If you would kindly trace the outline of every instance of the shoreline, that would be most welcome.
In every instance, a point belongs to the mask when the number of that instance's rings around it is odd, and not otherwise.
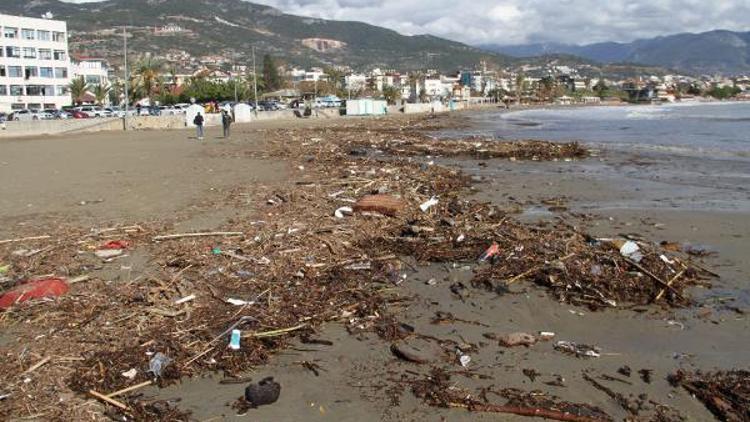
[[[579,376],[582,370],[615,375],[618,364],[655,370],[653,384],[630,379],[628,384],[614,384],[626,394],[644,391],[660,403],[699,419],[707,417],[707,411],[682,391],[673,391],[663,378],[677,366],[711,369],[716,364],[729,369],[742,363],[747,319],[731,320],[732,311],[716,306],[707,317],[694,316],[703,309],[665,310],[650,307],[642,314],[628,310],[593,312],[554,300],[545,290],[526,282],[517,284],[507,292],[494,294],[469,286],[473,271],[464,269],[467,259],[456,259],[462,265],[434,264],[425,267],[407,257],[407,265],[396,270],[407,277],[397,284],[387,278],[374,287],[395,291],[394,301],[384,307],[348,309],[351,303],[330,310],[333,322],[318,321],[321,332],[311,333],[319,338],[336,338],[333,346],[308,346],[280,338],[281,350],[268,351],[272,364],[250,372],[255,380],[270,374],[283,382],[282,402],[253,411],[252,415],[268,419],[291,418],[329,419],[350,416],[360,405],[367,410],[356,413],[365,420],[376,420],[439,416],[472,419],[480,415],[462,410],[443,410],[426,405],[411,394],[409,370],[426,376],[428,369],[396,360],[389,351],[390,342],[381,339],[371,331],[355,329],[361,325],[370,327],[379,320],[371,316],[384,313],[421,334],[445,340],[453,354],[458,347],[473,359],[466,375],[456,375],[464,387],[475,390],[485,386],[480,375],[523,389],[541,388],[563,400],[594,405],[617,419],[629,414]],[[423,132],[433,119],[416,118],[351,121],[320,128],[284,128],[271,123],[265,128],[236,127],[235,140],[192,146],[179,160],[165,164],[171,168],[167,178],[175,178],[175,167],[189,167],[211,159],[194,180],[203,192],[216,192],[197,207],[191,207],[177,214],[169,207],[144,210],[142,216],[153,223],[144,226],[145,233],[135,235],[133,257],[107,265],[85,286],[93,292],[109,292],[113,301],[133,294],[117,288],[117,283],[140,287],[139,275],[154,272],[164,279],[181,280],[180,295],[205,288],[197,281],[205,277],[224,292],[239,295],[261,281],[238,281],[237,276],[224,280],[221,272],[210,275],[207,270],[217,266],[210,252],[211,248],[233,248],[234,240],[179,242],[176,246],[152,244],[148,237],[168,231],[191,231],[241,227],[260,236],[270,236],[264,245],[256,246],[247,238],[241,254],[262,253],[304,267],[295,257],[306,244],[294,232],[312,227],[316,236],[325,236],[315,244],[316,254],[329,254],[339,259],[368,253],[368,248],[353,248],[344,241],[353,225],[373,224],[372,235],[388,228],[389,218],[332,220],[333,207],[348,203],[335,198],[322,199],[341,186],[348,196],[365,193],[361,186],[379,190],[381,186],[409,195],[410,207],[431,194],[424,186],[443,191],[449,197],[460,190],[457,199],[472,198],[459,189],[461,174],[445,164],[452,160],[420,154],[397,157],[397,162],[380,161],[377,156],[345,157],[342,152],[366,146],[370,137],[398,137],[415,129]],[[571,193],[559,188],[560,175],[546,174],[529,188],[528,176],[515,171],[525,163],[499,158],[484,159],[462,158],[458,161],[471,165],[480,161],[488,162],[493,171],[507,169],[504,176],[473,186],[501,209],[541,204],[543,197],[595,193],[613,194],[606,185],[571,188]],[[241,394],[239,386],[216,388],[217,384],[196,378],[164,390],[146,389],[147,395],[157,400],[184,396],[182,403],[171,403],[180,409],[202,412],[199,416],[231,415],[233,411],[225,405]],[[599,345],[612,356],[591,360],[565,357],[544,342],[529,348],[499,349],[483,334],[506,333],[516,330],[533,332],[552,330],[561,338]],[[593,221],[570,213],[563,216],[576,224],[615,236],[619,231],[638,232],[651,225],[646,242],[662,240],[650,236],[673,236],[683,231],[684,222],[669,222],[665,228],[629,215],[613,222],[604,216]],[[366,296],[372,280],[351,272],[335,273],[335,280],[358,282],[348,287]],[[187,306],[193,312],[205,312],[219,305],[210,293]],[[186,142],[182,132],[151,146],[151,153],[158,155],[176,141]],[[7,234],[21,236],[42,227],[27,224],[37,217],[28,213],[17,216],[28,223]],[[395,395],[399,383],[373,388],[370,381],[391,379],[390,370],[402,376],[401,393]],[[226,324],[193,332],[194,339],[200,343],[211,337]],[[44,327],[18,327],[6,336],[32,336]],[[105,331],[109,318],[95,312],[88,323]],[[152,306],[168,307],[176,292],[165,297],[151,296]],[[91,211],[114,207],[131,207],[136,204],[115,204],[108,198],[104,203],[92,205]],[[292,272],[276,279],[273,283],[306,282]],[[194,192],[182,192],[183,198],[174,197],[170,202],[195,203]],[[327,156],[330,147],[341,148],[339,136],[352,139],[337,155]],[[466,369],[451,359],[436,364],[459,372]],[[318,378],[298,362],[311,362],[322,367]],[[56,302],[26,309],[28,318],[50,306],[54,310]],[[174,330],[179,322],[162,315],[159,323]],[[535,369],[543,379],[535,383],[521,369]],[[299,351],[302,356],[287,355],[288,347],[317,349],[313,352]],[[716,354],[708,337],[723,343],[724,353]],[[161,269],[149,264],[158,256],[169,256]],[[283,326],[292,327],[300,322],[278,314]],[[144,342],[167,342],[163,336],[143,335]],[[553,382],[559,377],[565,378],[564,387],[545,386],[540,382]],[[76,207],[73,203],[53,211],[67,216]],[[172,187],[163,184],[153,191],[155,200]],[[124,383],[117,373],[105,378],[108,384]],[[37,374],[60,370],[59,363],[41,368]],[[82,222],[102,223],[101,219],[82,213]],[[222,265],[237,270],[242,264],[229,258]],[[675,359],[670,353],[696,353],[696,357]],[[71,253],[79,247],[70,248],[61,236],[58,246]],[[256,168],[270,161],[284,163],[281,167]],[[82,366],[77,368],[84,383],[91,378]],[[175,256],[188,262],[173,268],[167,264],[175,261]],[[379,172],[389,169],[403,178],[395,179]],[[573,210],[582,197],[565,199]],[[29,262],[30,269],[51,269],[37,262]],[[91,142],[99,136],[92,135],[69,144]],[[414,218],[429,226],[432,221],[417,213]],[[250,177],[263,180],[257,186],[246,186]],[[219,178],[206,181],[201,176],[220,172]],[[133,142],[125,137],[112,137],[113,143]],[[132,365],[136,355],[117,356]],[[88,304],[87,291],[76,291],[83,302]],[[437,165],[420,167],[418,163],[435,159]],[[258,219],[271,220],[257,227],[248,222]],[[745,232],[737,243],[747,237],[747,223],[737,222]],[[320,389],[318,383],[330,383],[338,388]],[[114,212],[106,218],[126,223]],[[305,213],[296,217],[286,213],[305,209]],[[167,343],[174,354],[182,345]],[[221,318],[223,322],[236,311],[232,308]],[[9,337],[0,343],[4,348],[13,343]],[[720,322],[722,330],[714,330],[714,317]],[[438,117],[450,121],[460,120],[460,116]],[[401,405],[387,405],[397,395]],[[114,310],[124,311],[123,304],[114,303]],[[250,342],[248,353],[261,346]],[[172,223],[157,223],[171,215]],[[132,311],[122,312],[117,320],[127,317]],[[436,180],[450,185],[443,187],[433,185]],[[340,388],[348,383],[360,386],[356,388]],[[50,345],[42,338],[35,346]],[[62,298],[62,305],[70,304],[71,298]],[[214,356],[226,360],[226,351]],[[726,259],[726,252],[720,252],[719,261]],[[683,329],[667,322],[677,320]],[[86,243],[87,247],[96,247],[96,241]],[[177,332],[196,326],[190,323]],[[573,177],[571,187],[581,183]],[[736,233],[734,226],[722,230]],[[63,259],[55,255],[48,258],[53,261]],[[478,239],[477,248],[488,239]],[[398,305],[406,298],[408,307]],[[139,182],[128,178],[126,185]],[[446,230],[438,224],[432,230]],[[342,333],[344,326],[354,333]],[[308,206],[299,209],[299,200]],[[178,353],[182,363],[188,358]],[[276,241],[274,233],[284,234]],[[455,293],[457,284],[465,286]],[[442,322],[435,325],[436,314]],[[210,365],[200,372],[209,373]],[[289,255],[278,253],[292,249]],[[85,265],[97,265],[87,259]],[[274,293],[283,297],[283,289]],[[748,274],[741,267],[738,274]],[[659,332],[658,337],[646,333]]]

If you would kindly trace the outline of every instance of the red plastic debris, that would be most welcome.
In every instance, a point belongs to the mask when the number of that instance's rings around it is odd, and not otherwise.
[[[481,262],[485,261],[498,254],[499,254],[500,250],[499,246],[496,242],[492,242],[494,243],[480,256],[479,261]]]
[[[69,286],[65,280],[57,278],[50,278],[48,279],[36,280],[19,285],[4,294],[0,298],[0,309],[5,310],[18,303],[22,303],[29,300],[50,297],[57,297],[63,295],[69,290]]]
[[[120,250],[125,249],[129,247],[129,242],[122,240],[117,240],[113,241],[110,241],[106,243],[99,248],[99,250],[105,249],[106,250]]]

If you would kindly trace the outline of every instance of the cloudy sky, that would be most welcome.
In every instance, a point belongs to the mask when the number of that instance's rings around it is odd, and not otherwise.
[[[431,34],[472,44],[515,44],[533,42],[561,42],[579,44],[604,41],[625,41],[681,32],[698,32],[716,29],[724,29],[746,31],[750,30],[750,0],[254,0],[253,2],[273,6],[287,13],[337,20],[356,20],[390,28],[405,34]],[[87,0],[70,0],[79,2]]]

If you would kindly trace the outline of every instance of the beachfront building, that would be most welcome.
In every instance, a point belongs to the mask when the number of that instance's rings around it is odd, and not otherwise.
[[[72,72],[73,78],[78,78],[82,77],[88,86],[104,85],[105,86],[109,85],[109,67],[107,63],[104,59],[87,57],[79,57],[72,61]]]
[[[62,21],[14,16],[0,14],[0,112],[9,112],[22,109],[60,108],[71,104],[71,98],[68,87],[71,81],[66,22]]]

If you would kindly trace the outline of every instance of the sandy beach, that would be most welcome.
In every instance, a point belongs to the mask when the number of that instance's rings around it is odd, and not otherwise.
[[[701,265],[718,274],[703,286],[685,286],[691,304],[624,304],[597,310],[560,301],[545,288],[526,279],[492,291],[471,284],[481,266],[476,259],[438,262],[402,255],[396,282],[378,283],[377,292],[390,295],[385,304],[359,312],[353,302],[340,306],[329,296],[332,316],[318,317],[301,308],[296,316],[301,322],[313,321],[315,343],[295,335],[258,345],[259,356],[212,371],[210,362],[178,382],[163,382],[120,397],[129,404],[159,402],[190,413],[190,420],[240,420],[234,405],[248,383],[220,383],[228,375],[259,380],[270,375],[283,386],[278,403],[239,412],[254,420],[525,420],[521,416],[431,405],[414,386],[438,367],[451,373],[450,385],[489,402],[508,399],[512,389],[596,408],[611,419],[591,416],[591,420],[712,420],[712,413],[686,390],[667,382],[667,377],[677,371],[747,369],[750,262],[744,257],[750,235],[750,213],[689,208],[690,201],[748,200],[747,191],[668,180],[602,177],[600,170],[658,167],[659,163],[635,154],[601,151],[590,157],[539,161],[425,154],[401,155],[392,170],[400,179],[386,175],[394,156],[352,152],[345,167],[337,168],[331,140],[347,136],[400,138],[419,125],[453,127],[467,124],[462,113],[435,119],[396,117],[329,121],[319,120],[237,125],[230,140],[210,131],[201,143],[188,131],[152,131],[61,136],[0,141],[0,240],[139,225],[146,231],[131,241],[138,246],[120,259],[101,263],[65,247],[65,260],[46,250],[28,260],[19,260],[13,251],[48,247],[23,241],[3,246],[0,262],[13,264],[13,276],[62,275],[74,265],[93,280],[74,284],[68,297],[34,303],[23,310],[3,313],[0,349],[9,359],[3,370],[12,405],[0,413],[6,418],[79,416],[104,419],[113,408],[74,389],[69,377],[89,373],[81,367],[99,353],[158,343],[164,338],[203,346],[222,330],[217,326],[200,327],[195,316],[218,305],[199,296],[184,317],[148,317],[129,327],[133,342],[104,336],[61,357],[50,340],[28,341],[41,334],[65,333],[55,320],[74,322],[70,309],[89,309],[88,294],[120,294],[152,279],[160,280],[163,298],[148,297],[149,306],[164,308],[175,299],[172,284],[183,297],[242,263],[212,261],[210,242],[193,244],[184,251],[147,240],[158,234],[224,231],[265,219],[269,231],[276,218],[299,226],[273,227],[276,231],[314,228],[312,236],[329,236],[315,243],[338,259],[352,259],[353,249],[370,252],[369,259],[392,252],[347,244],[369,226],[323,230],[343,224],[332,216],[339,196],[357,198],[388,181],[386,194],[412,176],[402,194],[412,202],[431,197],[430,184],[466,175],[472,186],[458,191],[456,200],[490,204],[520,223],[553,231],[558,222],[600,238],[628,238],[655,245],[666,242],[704,247],[713,254],[700,258]],[[393,341],[376,333],[377,320],[386,316],[422,338],[438,339],[444,356],[423,365],[394,357]],[[135,323],[142,306],[132,298],[132,305],[116,305],[124,313],[110,316],[106,309],[86,313],[86,330]],[[525,347],[498,346],[498,334],[554,332],[554,338]],[[272,234],[262,247],[266,257],[277,252],[304,259],[304,245]],[[562,353],[552,346],[561,340],[596,346],[600,357],[581,358]],[[53,359],[26,376],[31,384],[47,385],[43,394],[34,389],[35,399],[21,398],[23,370],[48,355]],[[218,281],[219,296],[257,293],[256,274],[226,292]],[[275,284],[308,282],[312,270],[295,279],[295,270],[272,279]],[[255,251],[251,237],[269,235],[260,228],[232,253],[243,256]],[[118,374],[101,374],[101,387],[128,383]],[[345,222],[371,217],[375,228],[392,219],[354,215]],[[175,331],[153,333],[154,319]],[[89,254],[95,242],[81,239],[79,249]],[[357,280],[350,272],[334,272],[332,278]],[[241,268],[263,274],[262,263]],[[214,248],[227,248],[231,242],[217,240]],[[236,309],[228,308],[222,321],[228,322]],[[406,226],[428,225],[428,221],[407,221]],[[279,319],[292,327],[292,315]],[[253,317],[273,312],[257,309]],[[488,246],[493,239],[477,239]]]

